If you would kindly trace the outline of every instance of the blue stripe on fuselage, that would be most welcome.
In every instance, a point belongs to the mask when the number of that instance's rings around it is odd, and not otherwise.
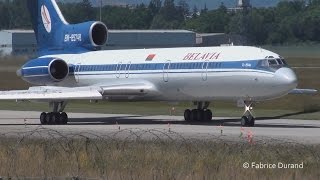
[[[161,70],[161,71],[165,69],[172,70],[192,70],[215,69],[251,69],[262,70],[261,68],[257,67],[258,65],[258,60],[254,61],[250,60],[252,61],[247,61],[225,62],[182,62],[176,63],[172,62],[169,66],[169,63],[153,63],[131,64],[116,64],[94,65],[80,65],[78,72],[82,72],[103,71],[128,71],[126,70],[135,71],[146,71]],[[75,67],[73,64],[72,72],[74,71]],[[264,69],[263,70],[271,72],[270,70]]]
[[[130,74],[139,74],[139,72],[133,72],[136,71],[154,71],[154,73],[163,72],[163,70],[170,71],[169,73],[174,73],[179,71],[190,72],[198,72],[205,69],[208,71],[213,70],[233,69],[244,70],[258,70],[268,72],[273,72],[272,69],[264,68],[259,67],[259,60],[251,60],[249,61],[242,61],[220,62],[208,62],[210,61],[202,62],[177,62],[165,63],[156,63],[126,64],[111,64],[89,65],[80,65],[80,67],[76,65],[70,65],[69,70],[70,74],[74,74],[74,72],[80,73],[89,75],[94,72],[98,72],[106,74],[120,73],[126,71],[130,71]],[[48,63],[49,59],[45,59],[43,62],[39,61],[35,63],[28,64],[24,66],[23,72],[23,76],[31,76],[35,75],[48,74],[48,68],[42,66]]]

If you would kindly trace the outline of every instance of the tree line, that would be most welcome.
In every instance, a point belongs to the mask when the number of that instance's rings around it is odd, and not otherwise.
[[[247,37],[250,42],[257,45],[268,44],[282,44],[308,42],[320,42],[320,0],[305,0],[281,1],[276,7],[260,8],[246,8],[240,11],[231,10],[225,7],[222,2],[218,9],[209,10],[205,7],[201,9],[189,6],[186,0],[151,0],[149,4],[142,4],[134,6],[103,6],[101,10],[102,21],[107,25],[109,29],[185,29],[194,31],[200,33],[220,33],[239,34]],[[0,29],[27,29],[31,28],[31,21],[26,6],[26,1],[16,0],[5,0],[0,2]],[[99,20],[100,16],[100,11],[99,7],[93,7],[89,0],[82,0],[81,2],[75,3],[58,3],[65,17],[70,23],[77,23],[89,20]]]

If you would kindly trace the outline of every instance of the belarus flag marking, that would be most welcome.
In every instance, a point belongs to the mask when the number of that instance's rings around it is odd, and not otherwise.
[[[155,58],[156,54],[152,54],[148,55],[148,57],[146,59],[146,61],[151,61]]]

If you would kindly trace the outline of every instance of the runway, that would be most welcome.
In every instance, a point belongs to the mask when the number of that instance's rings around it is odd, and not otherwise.
[[[250,138],[258,142],[268,142],[279,143],[286,142],[304,144],[320,144],[320,120],[303,120],[281,119],[260,119],[256,120],[256,126],[252,128],[241,128],[239,118],[233,117],[216,117],[210,122],[188,123],[184,121],[182,116],[148,116],[103,114],[85,113],[68,113],[70,120],[69,125],[51,125],[41,126],[38,119],[40,112],[10,111],[0,110],[0,135],[5,136],[22,136],[33,131],[37,130],[42,132],[33,133],[32,137],[51,137],[53,132],[63,135],[75,135],[98,136],[122,138],[139,138],[152,139],[160,137],[174,139],[200,139],[226,141],[231,141],[235,142],[240,141],[246,142]]]

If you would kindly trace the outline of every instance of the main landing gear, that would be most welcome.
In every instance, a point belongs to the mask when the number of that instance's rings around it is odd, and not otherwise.
[[[255,119],[253,115],[252,114],[251,110],[253,110],[253,103],[251,102],[244,102],[245,104],[245,109],[244,114],[241,119],[241,126],[248,127],[254,127],[255,123]]]
[[[184,117],[185,121],[189,122],[196,121],[200,122],[207,121],[211,121],[212,119],[212,111],[209,109],[208,108],[210,104],[210,102],[196,102],[194,103],[197,107],[197,109],[193,109],[191,110],[189,109],[185,110],[184,115]]]
[[[67,103],[65,102],[52,102],[51,101],[50,106],[53,107],[53,112],[46,113],[46,112],[41,113],[40,117],[40,121],[42,125],[46,125],[67,124],[68,122],[68,115],[64,112],[63,111],[65,108]]]
[[[212,120],[212,111],[209,109],[208,108],[210,104],[210,102],[194,102],[194,103],[197,107],[197,109],[193,109],[191,110],[189,109],[185,110],[184,115],[184,117],[185,121],[190,122],[196,121],[199,122],[209,121]],[[253,102],[249,101],[245,101],[245,110],[243,115],[241,118],[241,126],[247,127],[251,127],[255,126],[255,119],[253,115],[252,114],[253,106]]]

